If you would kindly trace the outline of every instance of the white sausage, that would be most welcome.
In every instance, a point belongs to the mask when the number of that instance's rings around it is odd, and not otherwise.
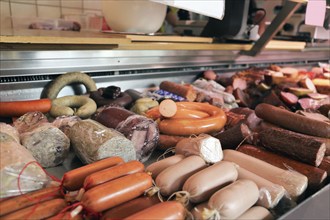
[[[250,180],[242,179],[237,181],[221,189],[211,196],[209,200],[208,205],[211,209],[217,210],[220,214],[220,219],[234,219],[240,216],[257,202],[259,195],[259,190],[256,184]]]
[[[280,168],[274,166],[268,163],[253,157],[237,151],[233,150],[224,150],[224,160],[233,162],[244,168],[249,171],[276,184],[278,184],[284,187],[292,199],[295,200],[305,191],[307,187],[308,181],[307,177],[299,173],[288,170],[284,170]]]
[[[225,161],[221,161],[196,173],[187,179],[183,186],[183,191],[187,191],[190,195],[189,200],[194,203],[199,203],[205,201],[209,199],[211,195],[223,187],[233,182],[237,179],[238,175],[237,169],[235,164],[230,162]]]
[[[255,219],[262,220],[273,220],[274,218],[270,212],[269,211],[269,210],[263,207],[259,206],[256,206],[252,207],[244,213],[239,217],[238,216],[237,220],[257,220]]]
[[[197,172],[206,167],[206,163],[205,162],[201,157],[197,156],[190,156],[171,166],[162,171],[157,177],[155,181],[157,186],[160,188],[160,191],[163,196],[169,196],[176,191],[181,190],[182,187],[185,181],[192,175]]]
[[[238,179],[247,179],[251,180],[256,183],[259,189],[259,199],[257,203],[257,204],[266,208],[274,208],[278,203],[285,193],[285,190],[281,185],[275,184],[251,172],[241,167],[238,167]]]
[[[165,169],[177,163],[183,159],[186,158],[182,155],[179,154],[172,156],[158,161],[151,164],[146,168],[146,172],[151,172],[152,176],[153,179],[157,179],[156,178],[160,172],[161,172]]]

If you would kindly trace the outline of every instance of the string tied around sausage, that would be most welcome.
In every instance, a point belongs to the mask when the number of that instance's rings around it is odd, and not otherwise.
[[[160,188],[156,186],[156,182],[155,184],[154,180],[152,180],[153,186],[149,188],[146,191],[145,189],[144,195],[148,195],[146,196],[151,197],[156,194],[157,194],[158,198],[161,202],[164,202],[163,196],[162,198],[160,191]]]
[[[46,175],[46,176],[50,177],[51,180],[50,185],[52,185],[56,186],[56,185],[60,186],[61,181],[57,178],[56,177],[51,175],[36,161],[31,161],[27,163],[26,163],[21,170],[18,175],[17,180],[17,187],[19,191],[20,195],[24,196],[27,200],[32,201],[36,201],[36,203],[31,211],[27,216],[28,219],[36,210],[40,203],[40,201],[46,198],[56,195],[56,192],[50,193],[43,196],[35,197],[37,198],[32,198],[22,192],[21,185],[21,179],[24,172],[29,166],[34,165],[40,168]]]
[[[207,220],[219,220],[221,219],[220,214],[216,209],[210,209],[204,208],[202,212],[202,219]]]
[[[171,154],[175,154],[175,147],[171,148],[169,148],[162,154],[158,157],[156,161],[158,161],[162,159],[165,159],[166,157],[166,155]]]
[[[188,207],[189,203],[189,199],[191,196],[189,192],[185,191],[178,191],[174,193],[168,198],[167,202],[168,201],[171,201],[173,199],[175,201],[177,201],[184,205],[186,207]]]
[[[255,134],[256,136],[257,132],[251,132],[250,134],[245,137],[244,138],[238,145],[235,149],[235,150],[239,150],[238,149],[245,141],[249,139],[249,140],[252,144],[254,139],[253,138]]]

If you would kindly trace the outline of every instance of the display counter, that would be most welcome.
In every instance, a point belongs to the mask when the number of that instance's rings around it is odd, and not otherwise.
[[[192,39],[173,39],[166,42],[166,38],[151,40],[120,35],[108,37],[111,34],[103,34],[98,38],[95,34],[94,38],[73,36],[68,37],[58,36],[50,36],[38,36],[1,36],[1,60],[0,93],[1,101],[7,101],[39,99],[43,89],[50,81],[59,75],[67,72],[78,71],[88,73],[95,81],[98,87],[104,87],[113,84],[124,90],[131,88],[142,89],[158,86],[161,81],[168,80],[178,82],[191,82],[207,69],[211,69],[218,73],[229,74],[251,67],[266,67],[272,64],[304,68],[314,66],[321,62],[330,63],[330,51],[329,44],[324,45],[310,45],[299,42],[289,42],[271,41],[263,52],[254,57],[240,55],[240,51],[252,48],[252,44],[222,44],[214,43],[206,39],[198,38],[195,43]],[[305,200],[292,210],[284,215],[279,219],[329,219],[330,193],[329,184],[319,191]],[[71,157],[64,165],[50,170],[59,176],[65,172],[81,164]],[[78,92],[83,94],[84,88],[80,86],[64,87],[59,96],[72,94]],[[206,40],[210,42],[200,42]]]

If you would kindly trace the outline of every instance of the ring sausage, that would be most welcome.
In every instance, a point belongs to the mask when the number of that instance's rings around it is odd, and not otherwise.
[[[226,122],[226,116],[223,110],[219,108],[206,103],[182,102],[177,103],[178,107],[201,111],[205,112],[210,115],[209,117],[196,119],[165,119],[159,122],[159,126],[160,132],[164,134],[173,135],[187,135],[196,134],[217,132],[221,130],[224,126]]]
[[[87,118],[89,117],[96,112],[97,107],[95,102],[92,99],[85,96],[78,96],[72,95],[74,96],[66,96],[59,98],[57,98],[52,101],[52,106],[50,112],[50,114],[54,117],[56,117],[64,115],[76,115],[82,118]],[[78,107],[77,111],[75,112],[72,108],[74,107]]]
[[[167,219],[184,220],[185,218],[186,212],[184,207],[181,203],[174,201],[165,201],[167,202],[160,203],[143,210],[128,217],[123,219],[125,220],[148,219],[152,220],[159,219]]]
[[[84,183],[84,189],[87,190],[91,188],[106,182],[131,174],[140,172],[144,172],[144,165],[138,161],[134,160],[126,163],[121,164],[93,173],[86,177]]]
[[[81,72],[69,72],[67,73],[59,76],[54,80],[52,81],[45,91],[45,96],[50,99],[55,99],[61,90],[63,88],[67,85],[74,83],[81,83],[86,87],[87,91],[88,92],[97,90],[96,84],[92,78],[86,74]]]
[[[286,128],[290,130],[305,134],[321,137],[330,138],[330,124],[325,122],[319,121],[288,111],[268,104],[262,103],[257,106],[255,110],[256,115],[261,118],[276,125]]]
[[[151,176],[145,173],[137,173],[128,175],[102,184],[93,188],[89,190],[84,194],[82,198],[81,203],[86,209],[95,212],[101,212],[113,207],[121,204],[138,197],[142,195],[148,188],[152,187],[152,180]]]
[[[190,177],[186,180],[183,186],[183,191],[187,191],[189,194],[189,201],[194,203],[198,203],[203,202],[209,199],[212,194],[226,185],[233,182],[237,179],[238,174],[237,172],[236,165],[233,163],[225,161],[221,161],[196,173]]]
[[[23,115],[28,112],[32,112],[36,111],[44,113],[46,113],[50,111],[52,104],[51,100],[46,98],[44,99],[36,100],[16,101],[4,102],[0,102],[0,107],[1,105],[0,112],[0,116],[3,117],[18,117]]]
[[[110,157],[81,167],[67,172],[64,175],[62,179],[62,184],[64,188],[70,191],[72,191],[79,190],[83,185],[85,178],[89,175],[93,173],[107,168],[112,167],[119,164],[124,163],[123,159],[119,157]]]

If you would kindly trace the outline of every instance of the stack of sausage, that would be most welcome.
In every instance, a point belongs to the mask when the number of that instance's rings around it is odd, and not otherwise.
[[[23,195],[1,201],[0,206],[0,213],[1,219],[83,219],[89,216],[99,217],[103,214],[108,220],[108,217],[115,218],[120,215],[120,218],[134,219],[139,218],[143,219],[143,216],[152,216],[157,219],[169,218],[184,219],[185,215],[185,209],[179,202],[167,202],[161,205],[155,197],[144,197],[145,192],[152,187],[152,177],[144,171],[144,165],[136,160],[125,163],[123,159],[119,157],[112,157],[69,171],[63,175],[61,186],[46,188]],[[134,209],[122,211],[122,206],[132,205],[134,203]],[[136,201],[140,201],[139,206],[136,205]],[[138,212],[146,208],[150,208],[142,212]]]

